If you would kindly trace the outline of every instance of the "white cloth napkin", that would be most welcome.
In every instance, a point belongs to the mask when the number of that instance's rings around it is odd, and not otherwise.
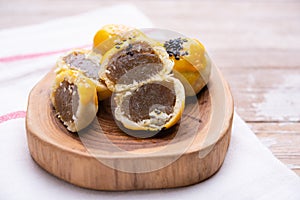
[[[162,199],[219,199],[242,200],[246,199],[273,200],[289,199],[294,200],[300,200],[300,178],[274,157],[267,148],[263,146],[239,116],[235,112],[231,143],[224,164],[218,173],[211,178],[199,184],[182,188],[146,191],[112,192],[95,191],[80,188],[55,178],[36,165],[30,156],[27,145],[24,119],[28,94],[32,88],[53,66],[58,56],[67,49],[83,46],[91,45],[94,32],[106,23],[121,23],[138,27],[152,27],[151,22],[139,11],[134,6],[122,5],[103,9],[81,15],[32,26],[0,31],[0,92],[1,96],[0,113],[0,196],[0,200],[39,199],[54,199],[59,200],[74,199]]]

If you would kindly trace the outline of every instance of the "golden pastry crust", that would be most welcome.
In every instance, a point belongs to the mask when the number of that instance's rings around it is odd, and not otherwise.
[[[94,50],[98,50],[97,49],[101,51],[102,49],[101,45],[103,42],[112,38],[116,39],[118,37],[124,37],[125,33],[126,33],[135,29],[134,28],[127,26],[119,24],[108,24],[104,26],[99,30],[97,32],[94,36],[93,42],[93,46]]]
[[[92,122],[95,117],[98,110],[98,100],[96,87],[95,83],[85,76],[82,72],[75,70],[64,70],[57,74],[51,91],[51,101],[57,113],[58,118],[62,121],[69,131],[76,132],[81,130],[86,127]]]
[[[176,78],[180,79],[184,85],[186,92],[186,96],[194,96],[208,83],[210,75],[211,67],[211,63],[209,57],[208,57],[204,47],[198,40],[189,38],[175,38],[177,39],[172,39],[165,42],[164,45],[171,58],[174,62],[173,72]]]

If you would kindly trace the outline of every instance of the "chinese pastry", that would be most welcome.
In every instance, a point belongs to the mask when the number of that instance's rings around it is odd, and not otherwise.
[[[176,124],[181,117],[184,108],[185,96],[183,86],[180,81],[171,76],[167,76],[162,79],[155,80],[151,80],[141,85],[134,87],[129,90],[115,94],[116,109],[115,110],[115,118],[126,128],[132,130],[137,130],[158,131],[169,128]]]
[[[170,57],[174,61],[174,65],[173,70],[175,77],[181,80],[185,87],[187,97],[188,96],[193,96],[199,92],[208,82],[210,75],[211,68],[209,59],[205,51],[204,47],[198,40],[189,38],[177,38],[175,39],[171,39],[165,42],[164,46]]]
[[[155,41],[143,36],[138,37],[129,39],[121,43],[116,45],[104,55],[101,62],[102,66],[99,72],[99,76],[105,83],[110,90],[114,92],[124,91],[125,90],[133,85],[140,84],[154,77],[165,76],[163,75],[168,74],[172,71],[173,63],[169,58],[169,56],[166,51],[161,44]]]
[[[98,110],[98,106],[97,87],[93,81],[85,76],[82,72],[75,70],[70,69],[63,71],[56,75],[50,98],[55,110],[58,117],[63,123],[69,131],[73,132],[77,132],[85,128],[92,122],[95,117]]]

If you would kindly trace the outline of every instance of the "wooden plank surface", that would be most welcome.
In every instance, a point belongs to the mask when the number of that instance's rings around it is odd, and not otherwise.
[[[224,1],[198,1],[194,0],[186,1],[157,1],[146,1],[130,0],[134,4],[148,16],[157,27],[166,28],[178,31],[190,36],[196,37],[204,43],[215,63],[220,67],[231,87],[235,101],[236,110],[252,129],[264,144],[273,152],[275,156],[300,175],[300,36],[300,1],[277,0],[273,1],[266,0],[260,1],[240,1],[236,0]],[[65,16],[73,15],[90,10],[126,2],[113,0],[108,1],[90,0],[83,1],[75,0],[70,8],[70,1],[64,0],[12,0],[8,1],[0,0],[0,28],[9,28],[38,23]]]
[[[41,167],[50,173],[66,181],[85,188],[100,190],[118,191],[127,190],[137,190],[171,188],[191,185],[203,181],[217,172],[223,162],[229,145],[233,114],[234,114],[233,102],[228,85],[224,81],[223,76],[214,76],[213,80],[215,84],[219,79],[225,87],[220,87],[216,83],[213,87],[215,91],[224,92],[224,101],[222,107],[226,107],[224,114],[224,123],[221,127],[218,135],[210,137],[208,128],[212,122],[210,114],[215,108],[210,99],[211,95],[207,89],[198,96],[198,101],[186,106],[189,117],[185,117],[181,120],[180,127],[166,130],[168,134],[161,133],[160,137],[148,138],[137,138],[126,135],[117,126],[111,110],[110,100],[102,102],[99,106],[98,120],[90,124],[89,128],[80,131],[79,136],[69,133],[56,116],[49,99],[49,91],[44,89],[51,87],[55,77],[54,72],[49,72],[34,88],[29,95],[28,108],[26,118],[26,126],[28,145],[32,157]],[[201,116],[197,114],[198,109],[202,110]]]

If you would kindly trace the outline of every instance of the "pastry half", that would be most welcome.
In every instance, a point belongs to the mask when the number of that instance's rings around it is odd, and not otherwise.
[[[179,121],[183,112],[185,103],[185,95],[183,86],[179,80],[168,75],[165,79],[151,80],[143,84],[124,92],[113,94],[115,95],[114,99],[116,106],[114,113],[114,115],[117,121],[121,122],[124,127],[131,130],[137,130],[158,131],[169,128]]]
[[[97,87],[93,81],[85,76],[82,72],[76,70],[68,69],[70,70],[65,70],[56,75],[54,83],[51,92],[51,101],[55,109],[56,113],[58,117],[63,123],[69,131],[73,132],[77,132],[85,128],[92,122],[95,117],[98,110],[98,106]]]

